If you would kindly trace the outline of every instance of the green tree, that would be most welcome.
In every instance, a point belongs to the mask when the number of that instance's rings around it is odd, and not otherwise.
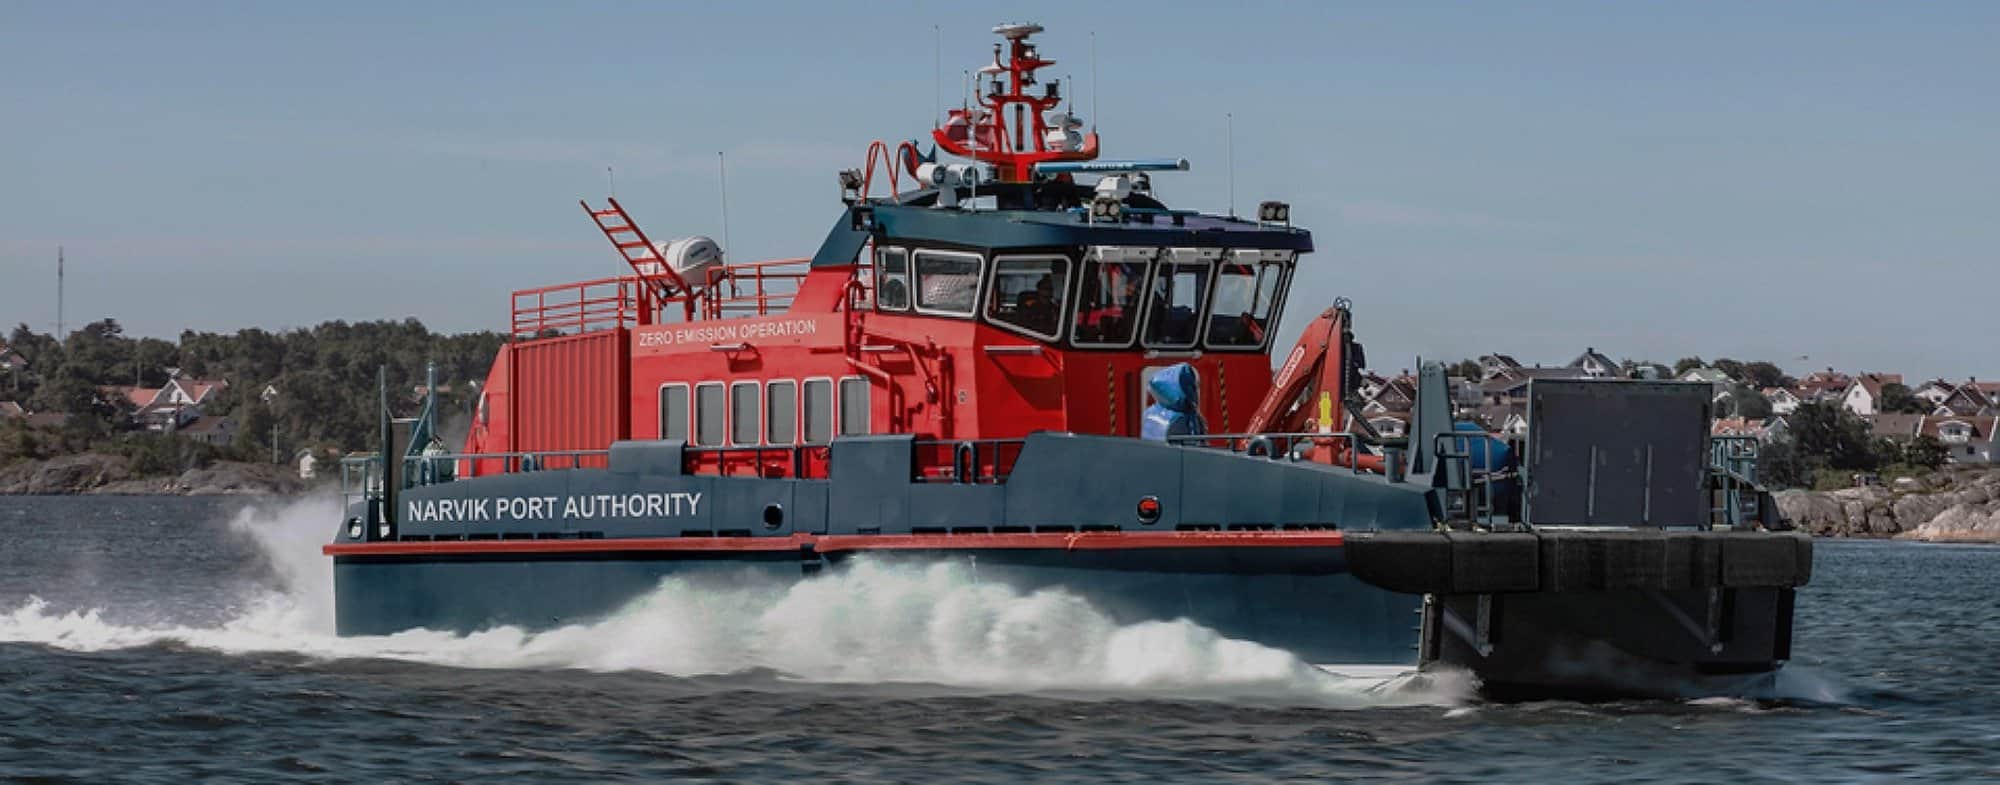
[[[1935,437],[1928,435],[1919,435],[1902,447],[1902,461],[1912,466],[1933,470],[1940,468],[1946,463],[1949,457],[1949,447]]]
[[[1673,373],[1677,377],[1692,369],[1703,367],[1706,363],[1699,357],[1685,357],[1677,360],[1673,367]]]
[[[1775,364],[1764,361],[1754,361],[1743,364],[1742,369],[1744,375],[1743,380],[1761,389],[1775,387],[1790,387],[1796,385],[1796,380],[1788,376]]]
[[[1746,384],[1739,383],[1730,388],[1730,404],[1726,407],[1727,415],[1758,421],[1768,419],[1772,413],[1772,405],[1760,392]]]
[[[1880,463],[1867,423],[1841,406],[1827,402],[1815,402],[1801,405],[1788,420],[1792,443],[1804,465],[1810,469],[1827,468],[1850,471],[1873,471]]]
[[[1919,414],[1929,411],[1923,400],[1915,397],[1910,388],[1903,384],[1893,382],[1882,385],[1882,399],[1878,408],[1884,412]]]
[[[1728,358],[1721,358],[1712,363],[1713,367],[1725,374],[1732,379],[1740,382],[1746,380],[1747,375],[1744,363]]]
[[[1811,486],[1812,468],[1806,465],[1792,441],[1788,439],[1781,439],[1765,446],[1761,449],[1757,465],[1758,479],[1761,484],[1769,488],[1794,488]]]

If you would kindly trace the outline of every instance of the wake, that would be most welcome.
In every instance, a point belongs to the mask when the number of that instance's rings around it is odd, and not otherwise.
[[[102,608],[58,612],[38,597],[0,615],[0,641],[92,652],[171,644],[226,654],[292,653],[323,660],[374,658],[462,668],[636,671],[688,678],[768,669],[798,681],[829,683],[918,683],[1010,692],[1061,692],[1136,697],[1248,700],[1339,708],[1461,704],[1471,697],[1475,685],[1465,674],[1384,672],[1345,675],[1314,666],[1285,651],[1227,637],[1185,620],[1120,624],[1076,595],[1055,589],[1023,593],[1007,585],[978,581],[972,571],[954,562],[921,565],[864,561],[802,581],[779,581],[747,571],[739,576],[664,580],[659,587],[601,620],[537,632],[505,626],[464,635],[425,630],[370,637],[334,636],[331,563],[318,550],[341,511],[333,499],[309,499],[274,509],[246,509],[231,519],[230,529],[254,541],[271,576],[230,619],[211,625],[114,623]]]

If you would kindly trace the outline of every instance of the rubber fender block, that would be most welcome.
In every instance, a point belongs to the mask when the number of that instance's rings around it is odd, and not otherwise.
[[[1664,590],[1680,590],[1713,588],[1720,585],[1720,565],[1719,546],[1711,536],[1696,532],[1662,532],[1663,548],[1663,561],[1660,588]]]
[[[1661,588],[1665,581],[1666,558],[1666,538],[1659,532],[1636,531],[1628,533],[1603,533],[1604,565],[1603,585],[1607,590]]]
[[[1796,580],[1793,586],[1803,586],[1809,583],[1813,573],[1814,561],[1813,555],[1814,543],[1811,535],[1795,532],[1784,536],[1792,537],[1795,542],[1797,572],[1795,576]]]
[[[1719,535],[1703,532],[1683,532],[1669,535],[1673,539],[1684,540],[1688,549],[1689,583],[1688,588],[1703,589],[1722,586],[1722,551]]]
[[[1539,537],[1529,533],[1452,532],[1447,535],[1452,545],[1450,594],[1480,594],[1506,592],[1533,592],[1540,587]]]
[[[1737,588],[1788,587],[1794,586],[1808,566],[1802,570],[1799,564],[1799,550],[1795,535],[1759,533],[1718,536],[1722,551],[1722,581],[1724,586]]]
[[[1434,532],[1350,532],[1345,535],[1344,548],[1349,571],[1361,581],[1391,591],[1414,594],[1431,593],[1449,593],[1452,581],[1452,544],[1443,533]]]
[[[1583,532],[1543,532],[1538,535],[1540,539],[1540,587],[1545,592],[1586,592],[1604,590],[1605,556],[1602,538]]]

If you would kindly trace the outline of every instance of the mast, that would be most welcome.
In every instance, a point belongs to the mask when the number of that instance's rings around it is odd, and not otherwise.
[[[55,338],[59,341],[63,340],[64,326],[64,249],[59,244],[58,251],[58,272],[56,330]]]

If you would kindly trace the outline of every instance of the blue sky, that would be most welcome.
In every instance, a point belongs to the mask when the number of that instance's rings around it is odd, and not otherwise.
[[[1621,358],[1767,357],[1797,373],[1824,366],[1955,377],[2000,375],[2000,3],[1010,3],[1007,15],[1048,25],[1042,42],[1115,157],[1184,155],[1195,169],[1158,183],[1174,206],[1226,207],[1225,112],[1235,116],[1237,203],[1284,198],[1319,243],[1294,290],[1287,341],[1317,305],[1347,295],[1377,368],[1504,350],[1528,362],[1563,363],[1589,345]],[[834,171],[859,165],[867,141],[920,135],[934,115],[933,24],[942,30],[945,94],[989,52],[996,12],[978,4],[356,3],[8,3],[0,6],[0,322],[52,326],[54,248],[69,248],[69,322],[114,315],[139,335],[416,315],[440,330],[502,329],[510,290],[617,273],[620,263],[575,203],[606,195],[605,166],[615,167],[618,194],[655,238],[720,231],[715,154],[727,152],[733,259],[809,255],[836,215]],[[1088,52],[1094,31],[1102,93],[1093,100]]]

